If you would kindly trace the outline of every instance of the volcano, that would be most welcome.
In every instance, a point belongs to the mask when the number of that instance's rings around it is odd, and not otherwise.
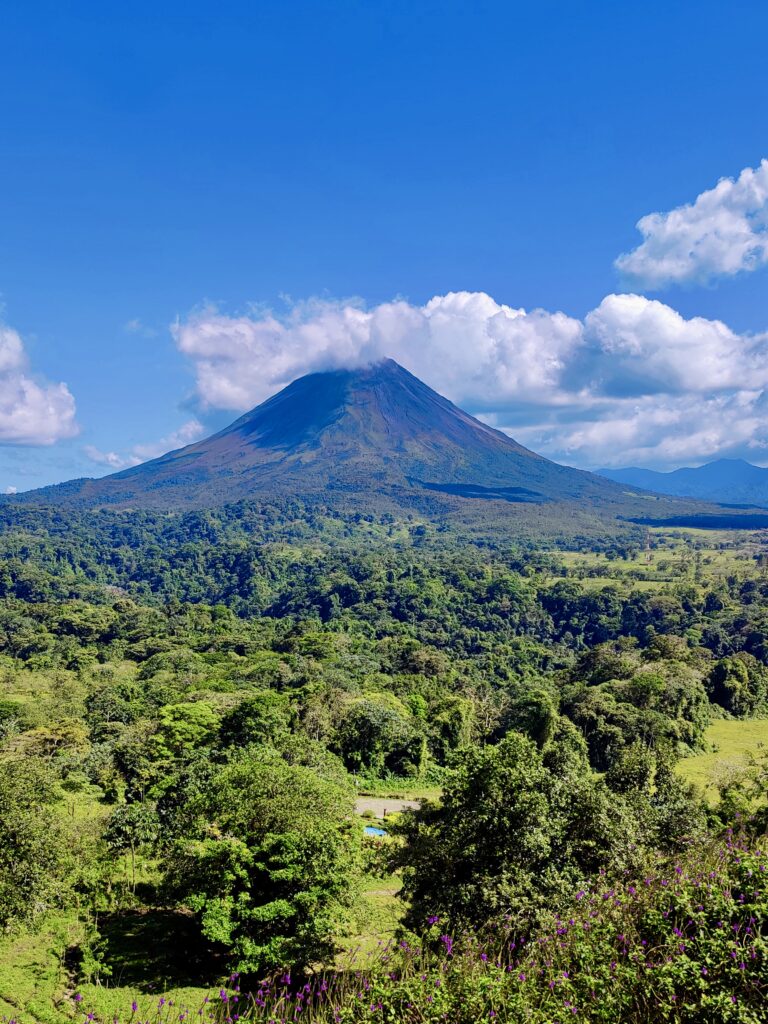
[[[494,499],[517,503],[540,504],[561,501],[587,501],[612,504],[626,498],[626,488],[604,478],[553,463],[461,410],[391,359],[364,368],[316,373],[301,377],[218,433],[156,459],[100,479],[81,479],[18,496],[20,500],[84,505],[147,508],[204,508],[252,497],[282,495],[314,495],[328,498],[375,493],[403,497],[430,493],[469,499]]]

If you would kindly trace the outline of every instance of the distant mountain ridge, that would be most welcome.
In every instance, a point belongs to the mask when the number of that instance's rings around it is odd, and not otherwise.
[[[684,497],[690,497],[727,504],[745,504],[761,506],[768,506],[768,469],[759,467],[741,459],[720,459],[695,468],[687,467],[668,472],[662,472],[639,468],[603,469],[598,471],[599,475],[616,482],[663,494]]]
[[[316,495],[343,501],[345,495],[394,495],[399,503],[417,494],[432,500],[485,499],[531,504],[572,501],[611,506],[626,502],[626,488],[593,474],[553,463],[460,409],[391,359],[357,369],[314,373],[300,378],[213,436],[138,466],[98,479],[81,479],[19,495],[13,502],[168,509],[209,507],[254,496]]]

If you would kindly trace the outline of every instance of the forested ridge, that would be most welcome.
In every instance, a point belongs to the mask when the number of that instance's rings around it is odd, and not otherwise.
[[[696,941],[656,959],[665,1015],[643,1017],[639,960],[624,958],[624,978],[596,966],[600,945],[623,933],[618,902],[599,935],[583,928],[562,969],[575,987],[570,1008],[546,1001],[563,986],[529,988],[546,966],[525,959],[520,944],[559,934],[552,913],[576,920],[582,901],[648,876],[643,903],[627,900],[626,933],[663,929],[667,873],[683,906],[697,887],[696,860],[710,858],[728,877],[741,871],[735,849],[764,866],[765,768],[759,758],[715,779],[716,800],[685,782],[685,759],[709,749],[712,724],[768,715],[768,546],[762,534],[641,530],[556,540],[482,530],[467,537],[450,522],[379,516],[282,501],[175,515],[4,508],[0,550],[0,923],[10,944],[38,935],[61,948],[52,994],[51,1020],[76,1015],[84,992],[99,1016],[125,1011],[134,994],[185,984],[212,985],[227,972],[242,976],[238,989],[260,991],[266,1019],[292,1019],[304,984],[317,1019],[443,1020],[559,1020],[577,1004],[584,1020],[761,1020],[766,986],[766,888],[751,892],[742,974],[730,975],[731,951],[703,908]],[[365,894],[392,882],[397,890],[393,981],[382,959],[357,962],[377,1000],[353,997],[338,959],[372,910]],[[420,807],[381,822],[384,838],[366,836],[354,803],[362,794],[423,797]],[[443,1003],[412,989],[420,975],[445,982]],[[129,935],[138,926],[145,952],[131,960]],[[11,1016],[16,1004],[0,972],[0,997]],[[158,954],[176,946],[184,969]],[[477,974],[491,959],[500,979]],[[742,927],[737,893],[730,915]]]

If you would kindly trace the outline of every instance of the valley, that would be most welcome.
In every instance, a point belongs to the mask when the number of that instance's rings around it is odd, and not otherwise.
[[[460,773],[517,737],[546,783],[549,757],[566,758],[568,786],[586,786],[625,804],[640,851],[666,845],[717,834],[719,795],[724,786],[752,786],[750,774],[763,758],[768,710],[766,538],[760,531],[653,529],[572,549],[518,541],[459,538],[452,526],[327,512],[305,533],[301,511],[248,505],[172,519],[105,512],[59,519],[44,510],[9,510],[0,542],[2,599],[0,725],[5,759],[39,763],[54,787],[50,809],[79,852],[70,896],[51,888],[48,907],[19,922],[2,942],[0,997],[6,1012],[40,1024],[65,1024],[76,1010],[75,994],[99,1019],[122,1014],[134,1002],[160,1021],[171,1003],[195,1011],[217,986],[229,959],[224,941],[191,911],[200,895],[180,895],[173,857],[188,875],[206,844],[206,812],[196,825],[185,808],[215,771],[217,789],[239,794],[254,771],[269,785],[308,787],[302,827],[326,842],[351,819],[363,861],[339,866],[345,895],[335,906],[332,944],[318,934],[311,970],[370,971],[373,984],[381,949],[419,931],[430,912],[459,920],[470,911],[452,903],[461,889],[420,888],[436,869],[415,869],[407,851],[423,849],[430,815],[447,814]],[[455,827],[466,829],[483,805],[479,794]],[[253,961],[244,978],[268,971],[268,960]],[[655,786],[672,765],[663,800]],[[490,893],[498,883],[495,868],[482,884]],[[456,858],[436,870],[435,883],[451,870]],[[369,823],[387,835],[360,835]],[[509,825],[477,825],[493,834]],[[619,847],[606,847],[606,867]]]

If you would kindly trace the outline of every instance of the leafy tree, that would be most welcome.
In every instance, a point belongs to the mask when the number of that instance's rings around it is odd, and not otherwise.
[[[574,891],[587,874],[612,863],[626,861],[635,824],[622,805],[590,771],[585,761],[570,756],[560,761],[556,772],[547,767],[534,741],[512,732],[498,746],[464,752],[449,779],[440,804],[428,803],[406,816],[398,830],[406,845],[396,857],[403,868],[403,890],[410,903],[407,920],[413,928],[421,928],[429,916],[440,915],[452,927],[475,926],[508,914],[521,925],[530,924],[554,896]]]
[[[387,770],[399,774],[416,774],[421,769],[425,751],[425,738],[404,704],[391,693],[368,693],[350,702],[337,729],[335,744],[345,763],[352,770],[369,770],[378,775]]]
[[[228,948],[234,966],[240,971],[261,972],[289,965],[303,965],[330,956],[356,892],[360,842],[349,790],[319,777],[307,767],[288,764],[276,754],[249,751],[220,771],[185,813],[194,817],[190,828],[171,850],[169,880],[170,888],[198,915],[204,936]]]
[[[156,810],[152,805],[141,802],[122,804],[115,808],[109,818],[104,833],[104,838],[109,848],[118,852],[129,851],[130,856],[132,884],[135,891],[136,883],[136,853],[151,844],[157,839],[160,825]]]
[[[221,735],[224,742],[229,745],[247,745],[255,743],[270,743],[275,745],[290,734],[291,718],[291,707],[288,697],[283,694],[267,690],[247,697],[223,719],[221,726]]]
[[[0,927],[5,927],[14,921],[29,921],[62,904],[70,893],[75,874],[75,852],[63,818],[54,808],[59,796],[55,776],[49,768],[33,757],[16,760],[0,760]]]
[[[625,793],[635,792],[650,794],[652,786],[656,764],[656,758],[652,751],[645,745],[639,741],[635,741],[631,746],[623,749],[606,774],[606,782],[611,789],[618,793]]]
[[[425,705],[425,711],[417,717],[426,721],[429,730],[431,752],[439,764],[445,764],[453,751],[467,747],[471,741],[475,717],[475,706],[468,698],[455,695],[447,695],[435,706],[429,715]],[[409,704],[413,705],[409,699]]]
[[[716,663],[711,672],[707,683],[712,701],[734,714],[742,716],[753,714],[765,707],[768,691],[768,671],[751,655],[743,652],[736,655],[722,659]]]
[[[552,739],[557,726],[558,716],[557,703],[551,694],[540,688],[520,692],[511,702],[506,715],[505,729],[523,733],[535,741],[540,749]]]
[[[171,705],[160,709],[158,731],[153,738],[155,754],[160,759],[170,759],[188,754],[211,741],[215,735],[219,725],[219,721],[211,705],[202,701]]]

